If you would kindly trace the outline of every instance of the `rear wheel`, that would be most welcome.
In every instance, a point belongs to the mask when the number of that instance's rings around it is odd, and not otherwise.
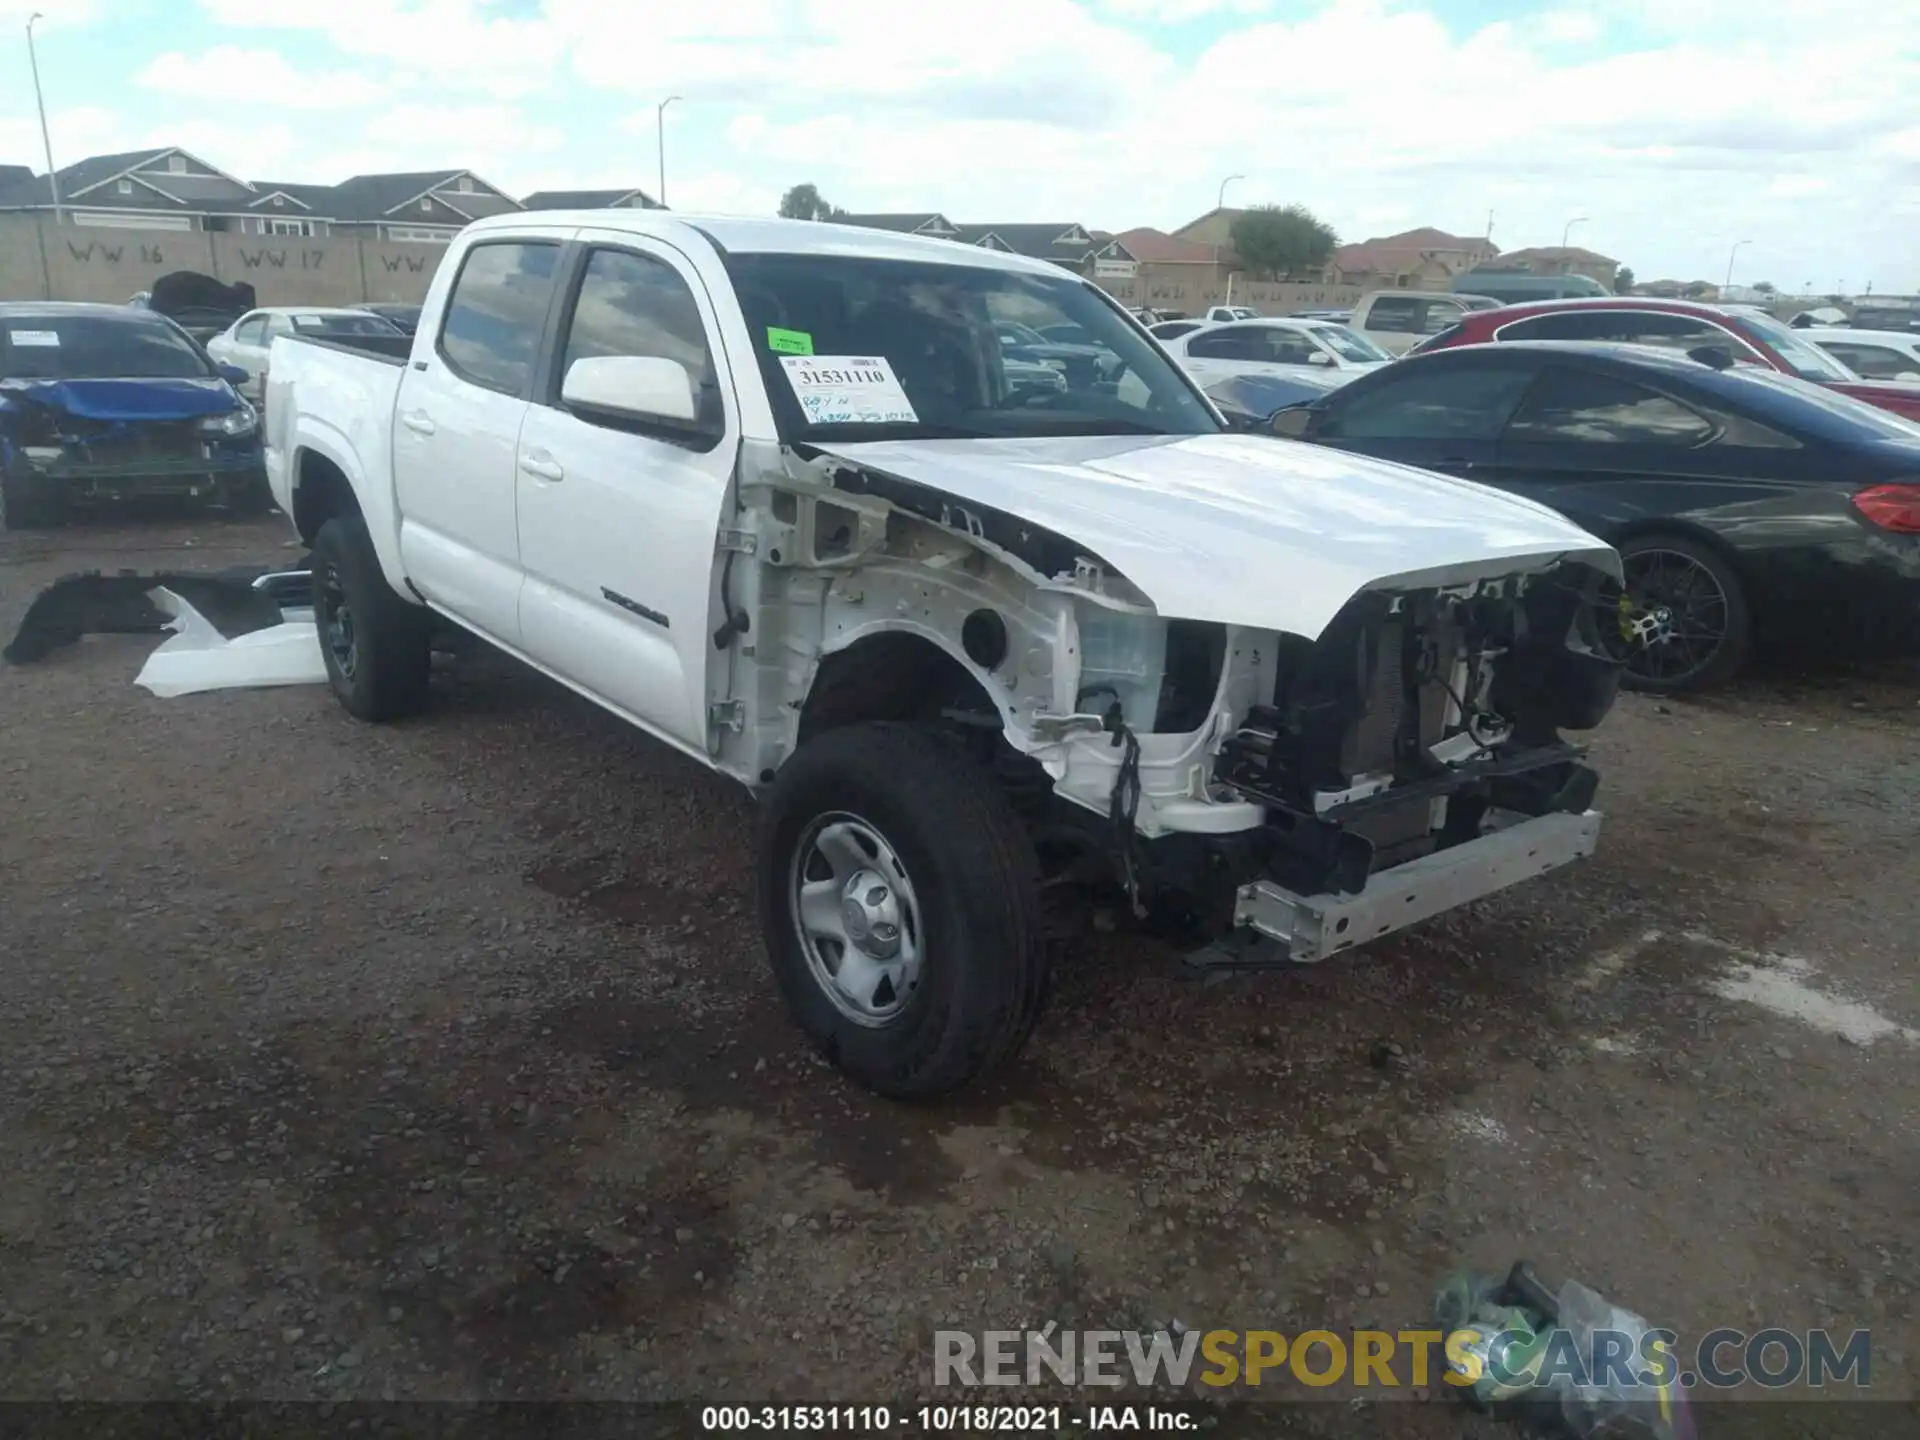
[[[1610,628],[1610,640],[1626,666],[1622,681],[1630,688],[1648,693],[1673,694],[1706,688],[1729,679],[1743,666],[1751,647],[1751,617],[1744,591],[1732,569],[1720,555],[1696,541],[1673,535],[1642,535],[1621,544],[1625,586],[1616,627]]]
[[[1018,1052],[1045,998],[1048,956],[1038,864],[1024,827],[990,775],[948,738],[910,725],[864,722],[828,732],[802,747],[779,772],[767,800],[760,837],[760,915],[776,979],[795,1020],[825,1055],[858,1083],[896,1099],[945,1095],[985,1076]]]
[[[370,721],[388,721],[416,712],[426,702],[430,664],[430,612],[403,599],[386,581],[362,517],[351,514],[326,521],[316,537],[312,558],[313,607],[328,678],[338,701],[355,717]]]

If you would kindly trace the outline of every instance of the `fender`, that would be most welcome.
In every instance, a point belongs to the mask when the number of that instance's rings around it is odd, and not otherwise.
[[[308,454],[323,457],[344,475],[360,508],[383,573],[389,585],[403,597],[411,594],[398,545],[398,517],[390,466],[384,445],[376,445],[370,453],[378,458],[377,468],[363,462],[367,451],[354,443],[354,436],[303,411],[296,414],[293,433],[289,436],[285,507],[290,518],[302,478],[302,458]],[[363,433],[369,428],[365,421],[356,421],[352,430]]]

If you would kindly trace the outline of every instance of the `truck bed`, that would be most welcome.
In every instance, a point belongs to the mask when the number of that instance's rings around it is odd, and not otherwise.
[[[414,337],[400,334],[341,337],[306,336],[296,332],[279,338],[303,344],[341,351],[377,360],[395,366],[404,365],[411,352]]]

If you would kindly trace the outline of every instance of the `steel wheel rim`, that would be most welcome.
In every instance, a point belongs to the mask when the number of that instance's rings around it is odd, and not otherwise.
[[[852,1022],[875,1029],[897,1020],[923,979],[925,963],[924,929],[914,886],[895,848],[872,823],[844,811],[820,816],[807,826],[793,852],[788,883],[790,920],[814,981],[839,1012]]]
[[[329,653],[337,670],[344,679],[352,681],[357,665],[357,640],[353,616],[337,567],[329,563],[323,576],[320,599],[320,618],[322,633]]]
[[[1728,641],[1730,609],[1725,589],[1709,569],[1696,558],[1678,551],[1655,548],[1636,551],[1624,561],[1625,591],[1632,615],[1623,612],[1620,630],[1626,669],[1637,678],[1662,683],[1680,683],[1707,669]],[[1630,624],[1635,633],[1624,633]]]

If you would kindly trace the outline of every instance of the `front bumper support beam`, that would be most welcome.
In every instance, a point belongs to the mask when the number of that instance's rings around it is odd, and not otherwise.
[[[1311,963],[1381,937],[1593,854],[1603,817],[1589,809],[1582,813],[1552,813],[1518,821],[1457,845],[1372,874],[1359,894],[1301,896],[1267,879],[1240,886],[1234,906],[1234,925],[1238,931],[1279,943],[1285,952],[1272,959]]]

